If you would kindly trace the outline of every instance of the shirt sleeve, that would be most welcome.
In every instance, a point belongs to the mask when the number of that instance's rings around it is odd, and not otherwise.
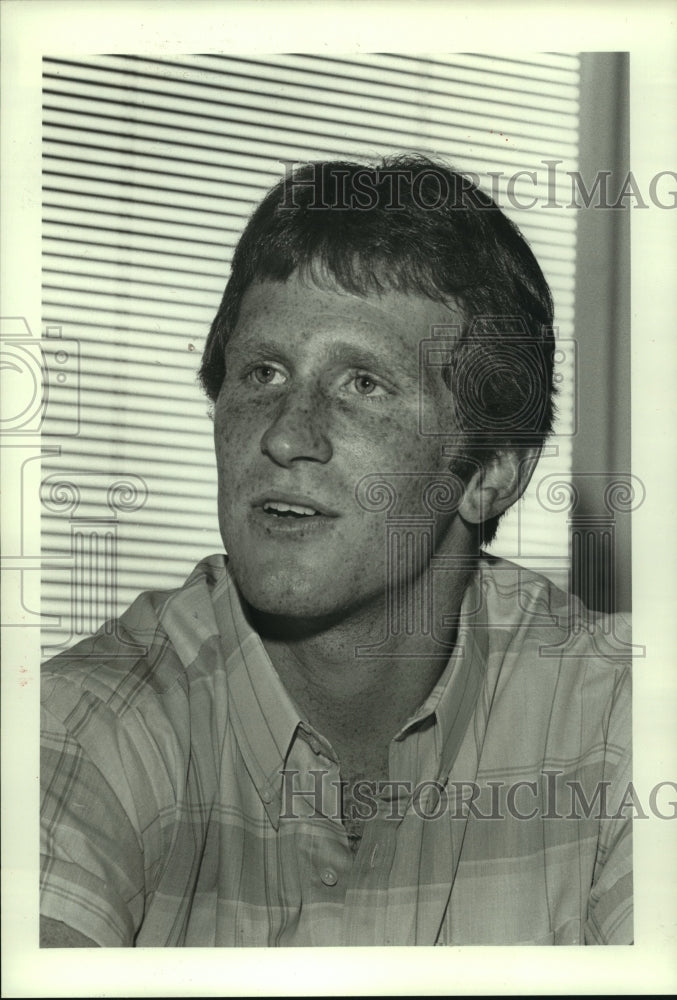
[[[43,698],[41,748],[41,841],[40,914],[62,922],[103,946],[131,946],[143,920],[145,905],[166,854],[165,834],[159,823],[158,789],[164,789],[165,805],[169,805],[167,771],[157,766],[157,751],[152,737],[135,711],[117,712],[103,699],[65,678],[48,678]]]
[[[633,943],[632,821],[634,797],[631,769],[631,679],[629,668],[621,676],[616,686],[606,737],[606,754],[605,781],[609,781],[606,808],[600,821],[600,832],[584,937],[587,945],[627,945]]]
[[[103,946],[132,944],[142,905],[144,883],[141,845],[129,817],[109,781],[67,726],[43,707],[41,754],[41,914],[63,922]],[[103,714],[106,708],[90,697],[89,716]]]

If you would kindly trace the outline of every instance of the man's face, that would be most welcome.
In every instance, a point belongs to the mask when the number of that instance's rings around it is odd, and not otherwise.
[[[294,275],[286,283],[266,282],[253,285],[244,296],[238,322],[226,346],[226,375],[215,409],[215,438],[219,483],[219,522],[236,581],[249,603],[260,612],[307,618],[349,615],[381,602],[386,588],[386,515],[366,509],[356,499],[356,485],[367,475],[396,473],[399,511],[422,515],[420,473],[447,473],[450,459],[442,456],[443,439],[419,434],[419,344],[435,324],[458,322],[460,317],[439,303],[393,291],[367,298],[305,284]],[[437,369],[427,371],[426,407],[444,429],[450,425],[451,397]],[[436,526],[436,551],[456,551],[464,542],[454,513],[441,515]]]

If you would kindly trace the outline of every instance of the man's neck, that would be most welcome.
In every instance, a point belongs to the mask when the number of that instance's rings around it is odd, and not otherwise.
[[[449,575],[443,594],[436,593],[425,622],[419,615],[418,628],[393,631],[386,613],[387,598],[383,596],[374,605],[330,623],[284,623],[252,613],[253,622],[284,685],[305,719],[326,736],[339,752],[339,747],[367,748],[371,745],[387,745],[401,726],[424,701],[445,669],[456,638],[455,618],[458,614],[471,569]],[[405,598],[409,606],[423,606],[425,592],[431,593],[430,582],[425,576],[409,586]]]

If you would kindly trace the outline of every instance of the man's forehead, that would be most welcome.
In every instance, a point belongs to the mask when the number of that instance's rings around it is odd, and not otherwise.
[[[319,283],[304,278],[295,273],[285,281],[257,280],[250,285],[243,296],[238,321],[235,327],[249,326],[251,320],[275,320],[293,322],[297,316],[300,322],[313,318],[339,325],[346,323],[367,327],[375,323],[404,330],[413,327],[420,336],[441,336],[447,339],[457,336],[463,322],[462,310],[457,303],[440,301],[415,293],[392,288],[362,294],[343,287],[335,280]]]

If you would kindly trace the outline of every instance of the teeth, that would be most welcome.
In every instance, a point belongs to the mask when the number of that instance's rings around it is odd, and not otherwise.
[[[312,516],[318,513],[315,509],[306,506],[273,501],[268,501],[264,503],[264,510],[283,514],[290,513],[301,516]]]

